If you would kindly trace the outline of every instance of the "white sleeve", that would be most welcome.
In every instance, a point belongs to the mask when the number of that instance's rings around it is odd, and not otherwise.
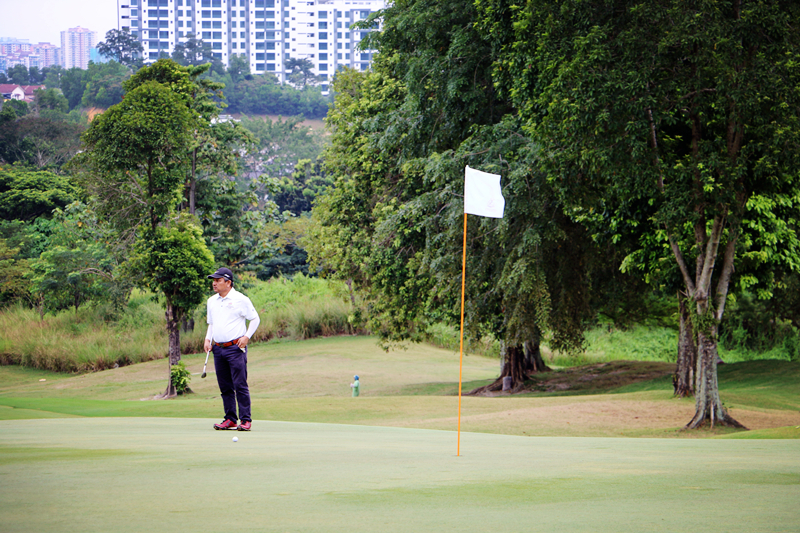
[[[260,317],[256,314],[255,318],[249,322],[247,331],[245,335],[251,340],[253,336],[260,323]]]
[[[210,340],[212,340],[212,324],[209,324],[207,329],[207,333],[206,334],[205,339]]]

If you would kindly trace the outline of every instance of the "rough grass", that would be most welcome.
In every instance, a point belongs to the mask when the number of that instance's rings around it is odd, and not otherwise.
[[[0,310],[0,364],[13,364],[62,372],[89,372],[164,358],[168,347],[163,308],[146,293],[135,290],[117,321],[104,321],[105,309],[86,305],[76,312],[70,310],[46,315],[42,320],[34,310],[16,306]],[[242,289],[252,300],[261,317],[261,324],[253,340],[260,341],[278,338],[306,339],[318,336],[349,334],[355,332],[348,322],[351,307],[344,295],[344,289],[329,281],[299,275],[292,280],[280,279],[264,282],[256,281]],[[194,313],[195,330],[181,333],[182,353],[201,352],[206,329],[205,306],[201,305]]]

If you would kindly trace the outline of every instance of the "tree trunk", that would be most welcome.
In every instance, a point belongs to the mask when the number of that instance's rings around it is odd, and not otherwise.
[[[746,429],[744,426],[730,416],[722,404],[719,394],[717,372],[717,350],[716,331],[705,333],[698,330],[697,335],[698,340],[697,349],[696,382],[695,392],[696,400],[696,414],[684,429],[697,429],[708,422],[712,430],[717,425]]]
[[[181,360],[180,342],[180,311],[167,298],[165,315],[166,319],[166,324],[169,340],[169,348],[168,359],[169,367],[167,388],[161,398],[164,399],[175,397],[177,393],[171,379],[171,367],[176,364]]]
[[[189,332],[194,331],[195,322],[194,318],[190,318],[184,315],[181,320],[182,326],[182,332]]]
[[[679,302],[680,326],[676,372],[673,378],[674,394],[678,397],[690,397],[694,395],[694,370],[696,366],[697,356],[697,346],[695,340],[686,298],[684,294],[680,293],[678,295]]]
[[[490,384],[470,391],[467,395],[478,395],[502,390],[503,378],[512,377],[512,390],[521,387],[532,372],[550,371],[542,359],[539,347],[540,336],[536,335],[533,339],[527,341],[522,345],[508,346],[501,344],[501,372],[497,380]]]
[[[551,371],[551,370],[544,362],[541,355],[540,343],[541,341],[541,333],[538,328],[536,328],[532,338],[524,343],[524,350],[525,368],[528,374],[533,373]]]
[[[197,153],[197,148],[194,148],[192,155],[192,161],[190,182],[189,189],[189,212],[191,215],[195,215],[196,207],[196,175]]]

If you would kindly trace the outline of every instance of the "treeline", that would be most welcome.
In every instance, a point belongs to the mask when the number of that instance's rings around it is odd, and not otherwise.
[[[227,106],[226,113],[233,113],[289,116],[299,116],[316,119],[323,118],[327,113],[331,99],[323,94],[320,87],[308,84],[298,88],[287,84],[281,85],[273,74],[254,75],[234,64],[227,70],[218,62],[217,69],[211,70],[205,75],[208,79],[226,84],[219,98]],[[0,83],[17,83],[23,85],[44,85],[49,89],[58,89],[65,96],[69,111],[84,108],[98,108],[105,109],[120,102],[124,93],[123,84],[136,71],[113,60],[105,63],[91,63],[86,70],[75,67],[66,70],[59,66],[47,67],[40,71],[34,66],[29,74],[24,65],[15,66],[10,78],[0,74]]]
[[[345,72],[334,80],[335,103],[326,120],[333,139],[325,161],[336,186],[315,207],[311,258],[333,275],[353,283],[368,295],[369,325],[388,342],[424,339],[432,326],[444,320],[459,325],[461,284],[466,283],[465,331],[474,340],[489,334],[504,343],[504,376],[520,387],[531,372],[546,370],[538,348],[544,338],[552,348],[574,352],[583,349],[583,331],[603,315],[618,327],[651,319],[654,303],[670,297],[680,335],[675,394],[696,396],[696,414],[689,428],[707,423],[739,425],[725,410],[716,385],[719,341],[749,343],[757,338],[783,347],[785,357],[798,357],[798,276],[800,272],[800,178],[800,71],[795,67],[800,43],[800,5],[788,0],[719,4],[713,11],[677,0],[658,2],[531,1],[520,5],[504,0],[481,2],[403,0],[382,10],[383,31],[369,35],[365,46],[379,51],[371,72]],[[464,215],[464,168],[468,166],[502,176],[506,214],[500,220]],[[466,277],[462,279],[462,241],[466,246]],[[502,379],[488,387],[499,391]]]

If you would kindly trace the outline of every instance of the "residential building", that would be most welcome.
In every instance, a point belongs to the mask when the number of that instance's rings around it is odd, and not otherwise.
[[[21,64],[26,66],[26,68],[37,67],[40,69],[60,64],[60,49],[50,43],[44,43],[32,44],[27,40],[11,38],[0,38],[0,72],[5,72],[13,66]]]
[[[129,0],[120,11],[120,27],[131,31],[142,42],[146,62],[153,62],[163,55],[170,55],[177,43],[184,42],[192,35],[210,44],[214,55],[227,66],[233,54],[243,56],[248,60],[251,72],[257,74],[272,73],[282,82],[287,79],[286,59],[309,59],[314,64],[314,73],[326,80],[338,69],[348,67],[366,71],[373,59],[373,50],[357,50],[358,45],[368,30],[351,31],[351,24],[365,19],[372,13],[385,7],[385,0]]]
[[[78,67],[82,69],[87,69],[90,58],[90,50],[97,44],[97,36],[96,32],[78,26],[61,32],[61,51],[62,59],[61,64],[65,69],[69,69],[73,67]]]
[[[61,64],[60,57],[61,49],[58,47],[50,43],[43,43],[41,42],[32,46],[33,52],[39,56],[40,60],[40,68],[48,67]]]
[[[7,99],[21,100],[29,103],[34,101],[34,92],[39,89],[44,89],[45,85],[26,85],[22,86],[14,84],[0,84],[0,98]]]

